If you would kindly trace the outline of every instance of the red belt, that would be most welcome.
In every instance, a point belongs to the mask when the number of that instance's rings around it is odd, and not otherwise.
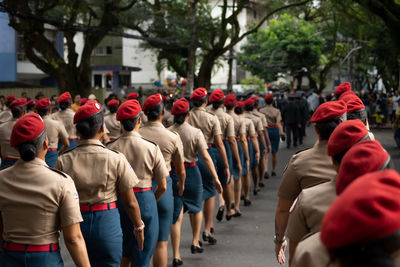
[[[213,144],[207,144],[208,147],[212,147]]]
[[[108,210],[115,209],[117,207],[116,202],[112,202],[112,203],[101,204],[93,205],[81,205],[80,208],[81,211],[97,211]]]
[[[278,128],[278,126],[276,125],[272,125],[274,126],[269,126],[266,128]]]
[[[73,138],[68,140],[72,141],[78,141],[80,139],[76,138]]]
[[[150,191],[153,189],[150,187],[146,188],[133,188],[134,193],[140,193],[143,192]]]
[[[237,138],[236,141],[239,142],[240,140],[241,139]]]
[[[248,137],[247,140],[250,141],[250,137]]]
[[[193,167],[197,165],[196,162],[191,162],[193,163],[184,163],[184,166],[187,167]]]
[[[116,140],[116,138],[110,138],[110,141],[112,141]]]
[[[43,245],[27,245],[23,244],[9,243],[5,242],[3,243],[3,247],[5,250],[12,251],[19,251],[36,252],[40,252],[55,251],[59,250],[59,245],[58,243]]]
[[[48,151],[57,151],[57,148],[48,148]]]
[[[8,161],[18,161],[18,159],[16,158],[3,158],[3,160]]]

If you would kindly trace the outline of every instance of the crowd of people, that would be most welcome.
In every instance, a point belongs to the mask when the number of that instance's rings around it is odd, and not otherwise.
[[[92,95],[87,99],[66,92],[51,100],[42,95],[31,100],[10,95],[4,98],[6,109],[0,113],[0,150],[1,160],[0,183],[1,241],[3,250],[0,256],[0,266],[63,266],[58,244],[61,229],[67,248],[77,266],[151,266],[167,267],[169,238],[173,253],[173,266],[183,265],[180,249],[181,227],[184,213],[188,212],[192,233],[191,254],[204,253],[203,241],[213,245],[217,244],[217,234],[214,230],[214,220],[229,221],[242,215],[242,209],[252,204],[251,192],[255,196],[264,186],[264,180],[276,175],[279,143],[285,141],[288,148],[302,143],[307,123],[313,122],[318,139],[313,147],[294,154],[285,169],[279,189],[275,221],[275,246],[277,261],[282,264],[286,262],[285,253],[288,236],[290,261],[292,266],[326,266],[334,259],[342,266],[366,266],[372,262],[392,262],[397,252],[400,206],[394,199],[400,188],[399,175],[390,169],[390,157],[369,130],[367,107],[351,89],[350,83],[343,83],[335,89],[335,98],[321,104],[313,111],[303,94],[290,93],[286,97],[269,94],[262,97],[255,95],[238,98],[219,89],[209,92],[203,88],[198,88],[189,96],[174,99],[158,94],[150,95],[140,104],[138,93],[130,93],[125,100],[111,94],[101,105]],[[218,211],[214,219],[214,212],[216,202]],[[361,230],[350,229],[355,224]],[[271,170],[267,169],[271,157]]]

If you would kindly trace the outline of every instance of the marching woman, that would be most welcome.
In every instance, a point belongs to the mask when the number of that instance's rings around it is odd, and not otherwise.
[[[60,228],[62,230],[66,246],[69,251],[76,266],[83,267],[90,267],[84,240],[79,225],[82,220],[79,208],[79,198],[74,183],[70,177],[63,173],[48,167],[44,161],[48,146],[46,135],[45,125],[38,114],[28,114],[19,119],[15,124],[12,130],[10,142],[12,146],[18,150],[21,158],[16,164],[0,172],[0,208],[1,216],[0,239],[3,250],[0,256],[0,266],[5,267],[25,266],[36,267],[60,267],[64,266],[59,247]]]
[[[73,120],[80,138],[79,146],[66,152],[57,159],[56,168],[69,174],[74,181],[80,197],[80,209],[84,220],[81,224],[82,232],[86,242],[90,262],[92,266],[120,266],[122,254],[122,234],[119,214],[116,203],[118,194],[121,199],[127,213],[135,226],[134,233],[139,247],[143,248],[144,225],[141,219],[139,206],[132,189],[140,182],[123,154],[106,148],[99,140],[102,138],[104,130],[104,121],[100,104],[96,101],[91,101],[78,109]]]
[[[190,116],[189,103],[184,97],[175,102],[170,113],[174,116],[174,124],[168,129],[178,133],[182,140],[184,151],[184,162],[186,174],[185,184],[183,194],[181,198],[175,196],[174,211],[174,216],[173,225],[171,231],[171,239],[174,257],[173,266],[181,265],[182,263],[179,249],[180,245],[181,221],[182,223],[183,210],[189,213],[193,236],[192,240],[191,251],[193,254],[198,253],[202,253],[203,249],[200,244],[199,237],[201,228],[202,218],[203,187],[201,174],[197,165],[197,152],[203,157],[204,164],[212,176],[213,181],[217,191],[222,191],[221,185],[218,178],[213,162],[208,152],[208,147],[203,134],[200,130],[187,124]],[[174,184],[174,191],[180,190],[178,177],[176,171],[178,169],[173,167],[171,174]]]
[[[50,118],[50,100],[47,98],[43,98],[38,101],[35,107],[38,113],[42,118],[46,126],[46,130],[48,139],[48,151],[46,154],[45,160],[48,165],[53,168],[55,167],[59,152],[61,154],[68,149],[69,145],[68,135],[62,123],[56,120]],[[63,145],[58,153],[57,148],[59,140]]]
[[[182,195],[184,189],[185,179],[184,156],[182,142],[178,134],[165,128],[162,123],[165,112],[164,109],[164,103],[161,94],[156,94],[148,97],[143,104],[143,110],[149,121],[140,129],[139,133],[146,138],[159,146],[165,161],[168,171],[171,172],[171,164],[173,164],[175,168],[175,174],[177,175],[179,182],[179,194]],[[167,177],[167,190],[157,203],[159,220],[159,235],[156,250],[153,256],[153,266],[158,267],[158,266],[162,267],[167,266],[168,255],[167,250],[168,240],[173,219],[174,203],[174,199],[172,181],[171,177]],[[155,179],[153,179],[153,190],[158,187]]]
[[[71,94],[68,92],[64,92],[66,93],[61,94],[57,101],[61,110],[51,115],[53,120],[54,119],[60,121],[64,126],[69,136],[69,139],[70,145],[69,149],[75,148],[78,144],[78,137],[76,131],[76,129],[73,122],[75,113],[71,108]],[[59,151],[63,144],[60,141],[58,145],[58,149]]]
[[[144,233],[145,242],[143,252],[134,239],[132,234],[134,228],[122,208],[120,209],[121,217],[121,223],[123,231],[123,259],[120,266],[131,266],[140,267],[149,267],[151,258],[154,254],[159,236],[159,224],[157,202],[161,199],[167,188],[166,179],[169,175],[163,156],[157,144],[143,138],[139,133],[139,129],[141,126],[141,108],[138,100],[128,100],[119,107],[116,118],[121,122],[123,130],[121,137],[107,144],[108,147],[114,149],[123,153],[131,164],[135,172],[139,178],[139,183],[135,186],[134,191],[137,198],[144,223],[146,226]],[[156,180],[156,188],[152,191],[153,178]]]
[[[110,113],[104,115],[104,122],[106,126],[109,131],[108,135],[111,141],[112,141],[118,138],[121,134],[122,129],[121,128],[121,124],[117,121],[116,117],[116,113],[118,109],[120,103],[118,99],[110,99],[106,104],[107,107]]]
[[[272,167],[271,176],[276,176],[275,170],[277,163],[277,154],[279,147],[280,137],[282,137],[282,140],[285,140],[285,137],[281,121],[282,121],[280,110],[274,107],[273,106],[273,96],[274,95],[270,94],[265,97],[266,106],[259,111],[264,114],[267,119],[268,127],[267,128],[271,144],[272,162]],[[268,171],[265,176],[268,177]],[[268,167],[268,161],[266,166]]]
[[[22,98],[14,100],[10,103],[9,107],[11,111],[12,117],[9,121],[7,121],[0,125],[0,146],[1,164],[0,169],[2,169],[13,165],[20,157],[18,150],[10,145],[10,138],[13,127],[18,119],[23,116],[26,112],[26,106],[27,100]]]

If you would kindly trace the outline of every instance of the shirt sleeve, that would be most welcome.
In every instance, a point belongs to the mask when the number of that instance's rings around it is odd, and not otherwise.
[[[261,118],[263,127],[265,128],[268,127],[268,123],[266,117],[263,113],[260,113]]]
[[[257,121],[257,125],[256,129],[257,127],[257,132],[261,131],[265,130],[264,129],[261,118],[258,118]]]
[[[244,135],[242,134],[246,135],[246,126],[243,120],[240,120],[239,133],[239,135]]]
[[[299,196],[294,208],[292,212],[290,213],[288,222],[287,231],[286,235],[287,235],[289,239],[294,241],[299,242],[309,233],[309,230],[306,224],[306,219],[303,212],[303,191]]]
[[[256,134],[255,127],[253,121],[250,120],[249,125],[249,135],[253,135]]]
[[[300,193],[301,191],[301,186],[299,182],[298,181],[298,174],[297,174],[294,162],[294,157],[297,155],[294,155],[289,162],[286,169],[283,174],[281,183],[278,189],[278,196],[285,199],[294,201]]]
[[[232,117],[230,117],[228,121],[226,133],[227,133],[226,137],[235,137],[235,133],[234,122]]]
[[[173,153],[171,158],[173,162],[184,162],[184,156],[183,145],[181,140],[178,134],[177,133],[177,138],[175,140],[175,149],[174,153]]]
[[[132,167],[126,158],[122,153],[119,153],[120,159],[118,163],[118,170],[117,168],[118,176],[117,185],[119,192],[119,193],[128,191],[129,190],[135,187],[139,182],[139,180],[137,176]]]
[[[83,219],[80,211],[79,198],[75,185],[72,179],[69,176],[67,179],[63,178],[62,182],[63,184],[61,193],[61,197],[59,205],[59,212],[61,227],[69,226],[83,221]]]
[[[199,130],[198,129],[198,133],[196,137],[196,151],[194,152],[198,153],[204,150],[207,150],[208,148],[208,146],[204,137],[203,133]]]
[[[166,178],[169,174],[164,158],[158,146],[156,146],[154,156],[155,156],[154,161],[153,173],[153,177],[157,179],[158,178]]]
[[[58,134],[59,132],[58,136],[59,140],[68,139],[68,134],[63,124],[59,123],[58,124]]]
[[[218,119],[216,116],[213,116],[213,120],[214,120],[212,131],[213,133],[213,137],[217,135],[222,135],[222,133],[219,120]]]

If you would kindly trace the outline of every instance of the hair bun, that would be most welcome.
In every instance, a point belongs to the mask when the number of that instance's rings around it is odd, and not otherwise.
[[[28,143],[24,143],[19,146],[19,151],[21,158],[25,161],[29,161],[33,160],[36,156],[38,152],[34,144]]]

